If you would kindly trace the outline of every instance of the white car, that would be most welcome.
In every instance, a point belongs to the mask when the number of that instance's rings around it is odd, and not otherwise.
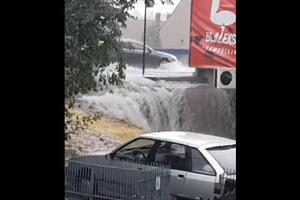
[[[235,140],[220,137],[197,133],[185,132],[156,132],[141,135],[115,150],[108,155],[112,158],[147,161],[167,164],[171,166],[171,193],[174,199],[205,199],[219,197],[228,191],[234,189],[235,185],[236,165],[236,144]]]
[[[226,193],[231,192],[235,190],[236,162],[236,144],[235,140],[209,135],[198,133],[171,131],[173,132],[159,132],[143,134],[121,146],[117,148],[105,156],[108,158],[115,159],[141,161],[161,163],[171,166],[171,193],[172,199],[180,200],[184,199],[203,200],[218,198],[222,196]]]

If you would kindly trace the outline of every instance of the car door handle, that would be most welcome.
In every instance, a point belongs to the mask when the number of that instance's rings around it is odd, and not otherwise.
[[[178,174],[179,179],[180,178],[184,178],[184,175],[180,174]]]

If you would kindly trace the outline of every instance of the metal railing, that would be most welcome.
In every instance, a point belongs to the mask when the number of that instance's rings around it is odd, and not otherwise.
[[[92,200],[138,200],[170,200],[170,168],[157,163],[141,163],[104,159],[99,163],[90,163],[73,160],[68,161],[68,165],[65,172],[65,198],[69,200],[77,199]]]
[[[224,173],[221,177],[221,181],[224,185],[223,193],[219,200],[236,200],[236,171],[231,169],[225,169],[225,175]]]

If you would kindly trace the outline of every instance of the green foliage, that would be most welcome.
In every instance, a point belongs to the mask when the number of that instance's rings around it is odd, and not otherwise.
[[[74,119],[69,109],[72,105],[74,96],[80,93],[84,94],[92,90],[100,88],[104,85],[109,84],[121,85],[122,81],[125,77],[125,65],[123,61],[119,40],[121,36],[121,27],[125,26],[125,22],[129,15],[128,10],[133,7],[134,0],[130,1],[122,0],[111,1],[107,0],[65,0],[65,97],[68,101],[65,110],[65,140],[71,134],[84,128],[93,121],[93,117],[89,116],[83,119]],[[105,73],[105,69],[111,62],[117,62],[116,68],[113,73]]]
[[[100,116],[99,115],[95,113],[93,114],[89,114],[85,116],[80,117],[71,112],[70,111],[68,108],[65,108],[65,140],[68,140],[71,134],[73,134],[79,131],[85,130],[88,126],[93,124],[96,120],[100,118]]]
[[[65,0],[65,88],[65,97],[67,101],[65,109],[65,134],[66,138],[71,133],[78,128],[83,126],[76,120],[72,119],[72,115],[69,111],[69,107],[72,107],[75,94],[84,94],[92,90],[100,89],[109,84],[118,85],[122,85],[122,82],[125,78],[125,65],[123,61],[123,56],[120,42],[121,32],[121,28],[125,26],[126,18],[134,18],[127,12],[134,7],[134,3],[138,0]],[[117,64],[113,72],[109,73],[105,70],[109,64],[117,62]],[[146,3],[153,2],[155,0],[146,0]],[[164,3],[170,0],[160,0]]]
[[[91,90],[97,88],[97,84],[106,84],[103,80],[109,80],[109,83],[116,84],[121,84],[121,80],[125,78],[124,72],[125,66],[122,59],[121,47],[119,41],[121,34],[121,27],[124,27],[126,19],[130,17],[128,10],[132,8],[135,0],[128,1],[124,0],[108,1],[110,0],[66,0],[65,3],[65,97],[69,98],[79,93],[86,93]],[[111,62],[118,62],[117,69],[117,74],[108,75],[104,78],[104,70]],[[98,75],[100,82],[95,79],[96,75]]]

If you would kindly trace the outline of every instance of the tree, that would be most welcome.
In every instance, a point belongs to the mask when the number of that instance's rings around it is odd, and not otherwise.
[[[126,18],[133,18],[129,13],[130,9],[134,8],[134,4],[138,0],[65,0],[65,96],[66,100],[65,113],[65,136],[74,131],[69,128],[78,126],[73,126],[72,114],[68,110],[73,106],[74,96],[79,93],[84,94],[92,90],[95,90],[109,84],[118,85],[122,85],[122,82],[125,78],[125,65],[123,61],[123,56],[121,46],[119,40],[121,36],[121,28],[125,26]],[[117,62],[116,68],[110,73],[106,72],[106,67],[113,62]],[[146,0],[146,2],[154,2],[154,0]],[[163,3],[167,0],[161,0]]]
[[[65,97],[70,98],[79,93],[85,93],[93,89],[97,88],[97,82],[105,85],[107,80],[113,84],[117,84],[121,83],[120,79],[124,79],[125,76],[124,71],[125,66],[122,61],[122,57],[119,39],[121,35],[121,31],[120,28],[125,26],[125,22],[128,17],[130,17],[128,10],[133,7],[133,3],[137,0],[128,1],[124,0],[67,0],[65,2]],[[116,71],[119,72],[106,77],[107,74],[103,74],[105,67],[109,65],[112,61],[117,61],[118,63]],[[99,75],[99,80],[94,79],[96,75]]]

